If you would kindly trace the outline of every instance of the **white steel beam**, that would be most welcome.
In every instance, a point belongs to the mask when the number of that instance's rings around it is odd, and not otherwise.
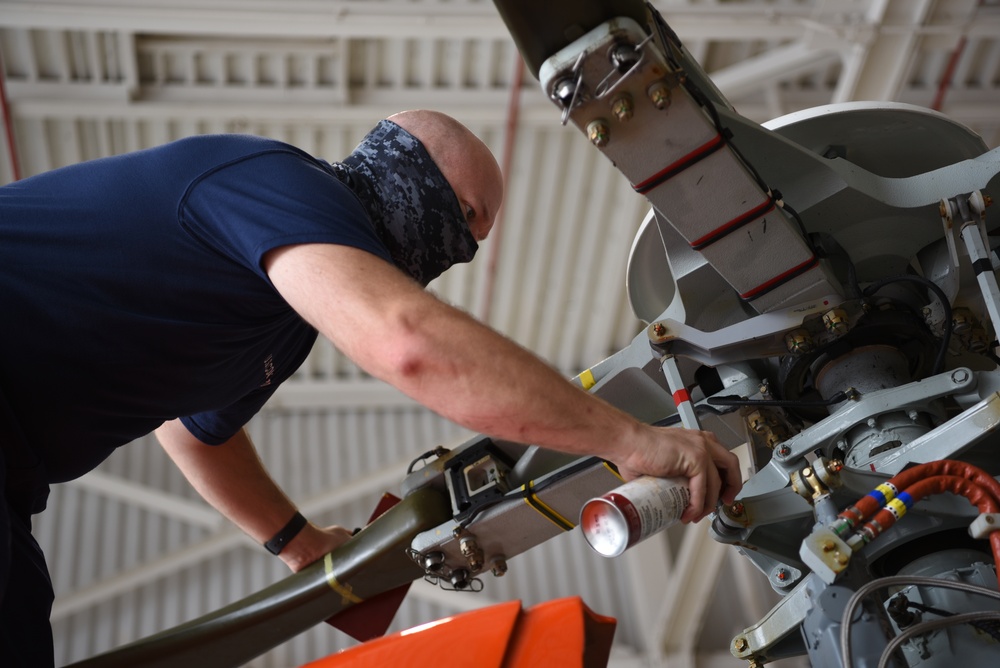
[[[207,529],[218,529],[224,521],[219,513],[203,503],[188,500],[166,492],[155,489],[95,470],[67,484],[102,496]]]
[[[826,64],[837,57],[836,52],[830,48],[816,47],[804,40],[766,51],[758,56],[750,58],[711,73],[711,79],[727,98],[736,98],[760,91],[774,81],[791,79],[805,72],[811,71]]]

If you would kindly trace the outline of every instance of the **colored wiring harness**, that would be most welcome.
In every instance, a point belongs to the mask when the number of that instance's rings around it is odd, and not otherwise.
[[[1000,483],[985,471],[973,465],[955,460],[940,460],[911,467],[876,487],[873,491],[839,514],[831,529],[855,550],[873,540],[903,516],[914,503],[930,495],[947,492],[963,496],[983,514],[1000,513]],[[998,568],[998,585],[1000,585],[1000,530],[988,533],[995,564]]]

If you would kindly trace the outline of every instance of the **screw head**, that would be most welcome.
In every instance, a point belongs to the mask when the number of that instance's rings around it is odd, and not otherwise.
[[[663,81],[656,81],[647,90],[647,95],[657,109],[663,110],[670,106],[671,100],[671,93],[669,88]]]
[[[745,637],[740,637],[735,640],[734,645],[736,650],[740,652],[745,651],[748,647],[748,642]]]
[[[634,108],[631,96],[625,93],[615,98],[611,104],[612,112],[619,122],[624,122],[632,119]]]
[[[590,140],[596,147],[600,148],[606,146],[609,141],[610,129],[607,124],[603,119],[598,119],[590,122],[587,126],[587,133]]]

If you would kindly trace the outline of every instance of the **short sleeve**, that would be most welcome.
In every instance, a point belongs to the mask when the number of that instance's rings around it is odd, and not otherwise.
[[[351,190],[337,179],[328,166],[288,147],[272,149],[245,156],[215,168],[192,183],[182,201],[180,211],[181,223],[192,234],[221,254],[267,278],[262,266],[262,257],[269,251],[280,246],[305,243],[330,243],[360,248],[391,262],[388,251],[377,236],[365,209]]]

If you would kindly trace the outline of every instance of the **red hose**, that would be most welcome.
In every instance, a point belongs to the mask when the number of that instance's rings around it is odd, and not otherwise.
[[[905,491],[915,503],[926,496],[944,492],[949,492],[966,497],[981,513],[1000,513],[1000,483],[985,471],[973,465],[955,460],[940,460],[915,466],[898,474],[884,483],[892,485],[899,492]],[[868,494],[838,515],[853,526],[870,519],[859,531],[870,541],[891,526],[898,519],[893,510],[883,506],[876,494]],[[1000,588],[1000,530],[988,534]]]

